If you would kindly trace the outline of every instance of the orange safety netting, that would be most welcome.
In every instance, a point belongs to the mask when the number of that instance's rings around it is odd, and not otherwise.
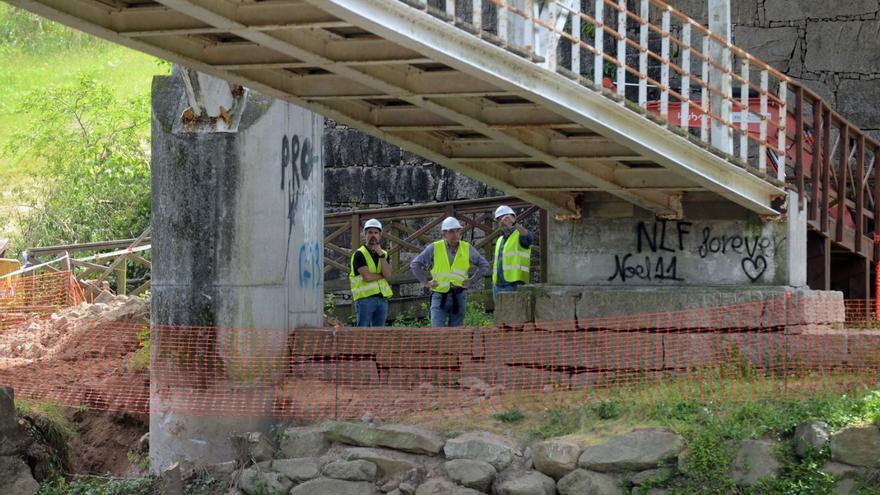
[[[62,308],[79,304],[83,299],[82,291],[69,271],[59,271],[38,275],[16,275],[0,278],[0,332],[13,325],[34,317],[45,317]]]
[[[824,297],[798,296],[733,305],[561,322],[534,322],[475,328],[365,328],[262,330],[150,325],[142,322],[103,321],[99,318],[33,318],[0,331],[0,384],[14,386],[19,397],[75,406],[145,413],[150,411],[150,391],[153,387],[153,408],[197,415],[268,415],[298,419],[388,417],[431,411],[499,411],[511,408],[550,407],[587,401],[613,393],[645,393],[702,400],[802,396],[818,390],[843,390],[876,384],[880,367],[880,332],[870,304]]]

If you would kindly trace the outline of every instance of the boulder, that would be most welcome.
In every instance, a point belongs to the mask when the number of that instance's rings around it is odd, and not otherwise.
[[[241,470],[238,477],[238,488],[248,495],[261,495],[281,493],[287,493],[293,487],[294,482],[285,476],[279,473],[270,471],[263,471],[256,467],[246,468]]]
[[[330,445],[329,440],[325,437],[324,430],[319,427],[292,427],[284,430],[279,447],[280,453],[286,458],[293,458],[316,457],[321,455],[329,449]]]
[[[432,478],[419,486],[415,491],[415,495],[482,495],[482,492],[456,485],[450,481],[442,478]]]
[[[12,387],[0,387],[0,433],[12,429],[16,429],[18,425],[14,402],[14,391]]]
[[[22,459],[16,456],[2,456],[0,459],[0,487],[3,487],[3,491],[4,495],[32,495],[38,491],[39,485],[32,476],[29,468]]]
[[[641,471],[654,468],[661,464],[676,458],[682,449],[683,441],[681,437],[670,431],[661,429],[644,429],[613,437],[602,444],[585,449],[578,460],[578,465],[588,470],[603,472]]]
[[[819,452],[829,440],[829,428],[827,424],[821,421],[817,421],[800,425],[795,429],[794,438],[796,452],[798,456],[803,457],[810,451]]]
[[[275,447],[267,436],[260,432],[245,432],[247,433],[234,434],[230,436],[230,441],[236,460],[243,464],[247,464],[251,462],[256,463],[272,459],[275,453]]]
[[[377,466],[379,476],[387,476],[417,468],[417,464],[403,455],[395,452],[386,450],[355,447],[347,449],[341,454],[344,460],[363,460],[371,462]]]
[[[490,464],[486,462],[478,460],[462,459],[456,459],[445,462],[444,467],[450,479],[463,486],[484,492],[488,490],[497,473],[494,467]]]
[[[730,476],[737,485],[744,486],[753,486],[763,479],[776,476],[781,466],[774,455],[779,445],[773,441],[747,439],[742,441],[732,464]]]
[[[322,472],[323,476],[330,478],[353,481],[375,481],[377,473],[377,465],[369,461],[363,460],[341,461],[332,462],[326,465]]]
[[[559,479],[577,468],[578,459],[581,452],[581,447],[575,443],[557,439],[552,439],[546,441],[540,442],[532,447],[532,456],[535,469],[556,479]]]
[[[674,476],[674,469],[667,467],[660,468],[633,473],[628,476],[629,481],[634,485],[657,484],[664,483],[669,480]]]
[[[315,478],[319,475],[319,471],[318,460],[314,458],[297,458],[295,459],[277,459],[272,461],[271,466],[271,470],[278,472],[286,476],[290,479],[297,483],[309,480]]]
[[[328,439],[342,443],[367,447],[384,447],[407,452],[422,454],[437,454],[443,449],[444,441],[440,436],[432,432],[408,425],[390,425],[375,427],[359,423],[339,422],[331,422],[324,425]]]
[[[376,487],[372,483],[366,482],[356,482],[325,478],[318,478],[301,484],[295,487],[290,491],[290,495],[376,495],[379,493]]]
[[[506,476],[497,482],[494,491],[496,495],[555,495],[556,489],[555,483],[553,479],[546,475],[537,471],[527,471],[519,473],[513,473]]]
[[[854,426],[843,429],[832,435],[830,441],[831,459],[838,462],[857,466],[872,467],[880,467],[880,429],[872,425]]]
[[[481,460],[487,462],[500,471],[508,467],[512,463],[514,456],[519,453],[509,440],[503,437],[486,432],[469,432],[447,441],[443,451],[448,459],[464,459]]]
[[[618,479],[612,475],[580,469],[576,469],[560,479],[557,483],[557,489],[560,495],[624,495],[622,488],[620,488]]]

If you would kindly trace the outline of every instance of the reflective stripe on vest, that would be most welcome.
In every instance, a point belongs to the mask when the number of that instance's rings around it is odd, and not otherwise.
[[[519,282],[530,283],[530,270],[531,248],[522,249],[520,242],[520,233],[516,228],[504,243],[503,253],[501,257],[504,278],[507,283]],[[496,242],[495,250],[493,260],[493,285],[498,283],[498,259],[503,237],[499,237]]]
[[[354,254],[350,260],[350,272],[349,276],[353,300],[357,300],[379,294],[387,298],[392,297],[393,293],[389,283],[383,278],[369,282],[365,282],[362,276],[356,273],[354,269]],[[361,246],[356,252],[360,252],[364,256],[367,266],[369,272],[377,274],[381,273],[380,267],[373,260],[369,251],[365,246]],[[387,257],[387,251],[383,250],[383,252]]]
[[[462,287],[464,280],[466,280],[468,272],[470,268],[470,244],[464,241],[459,242],[458,248],[451,266],[448,259],[446,243],[443,239],[433,244],[434,250],[433,266],[431,270],[432,280],[439,284],[432,290],[436,292],[443,293],[450,291],[450,286]]]

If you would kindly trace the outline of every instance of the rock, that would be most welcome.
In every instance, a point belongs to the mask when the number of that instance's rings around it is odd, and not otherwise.
[[[384,447],[407,452],[422,454],[437,454],[443,449],[444,441],[440,436],[432,432],[408,425],[389,425],[378,427],[371,427],[360,423],[332,422],[325,425],[326,429],[326,437],[331,440],[347,444],[368,447]]]
[[[674,476],[674,471],[672,468],[665,467],[643,471],[636,473],[632,473],[628,478],[631,483],[635,485],[654,484],[664,483]]]
[[[25,454],[33,442],[33,438],[27,430],[25,426],[20,424],[16,421],[15,427],[0,431],[0,456],[19,456]]]
[[[556,489],[556,485],[554,480],[548,476],[537,471],[527,471],[510,475],[496,483],[495,490],[496,495],[555,495]]]
[[[576,469],[562,478],[557,483],[557,488],[560,495],[625,495],[619,484],[618,479],[611,475],[580,469]]]
[[[847,478],[838,481],[835,485],[835,495],[850,495],[856,493],[857,487],[857,481],[851,478]]]
[[[290,479],[280,473],[272,472],[264,472],[255,467],[241,469],[238,479],[238,488],[248,495],[262,495],[280,493],[287,493],[294,484]]]
[[[868,470],[863,467],[852,466],[847,464],[838,463],[833,461],[827,461],[820,469],[821,472],[834,476],[838,478],[857,477],[864,476]]]
[[[393,491],[398,491],[397,489],[400,484],[399,480],[392,479],[381,485],[379,489],[384,493],[389,493]]]
[[[231,474],[235,471],[236,465],[236,461],[229,461],[212,464],[207,466],[206,470],[216,476],[219,476]]]
[[[317,427],[292,427],[284,430],[280,444],[279,449],[282,455],[286,458],[295,458],[316,457],[321,455],[329,449],[330,443],[325,436],[323,428]]]
[[[795,448],[798,456],[803,457],[810,451],[819,452],[829,440],[829,428],[827,424],[819,421],[799,425],[796,429],[794,435]]]
[[[12,387],[0,387],[0,433],[13,429],[18,429],[18,424],[14,402],[14,391]]]
[[[500,472],[511,464],[514,456],[517,452],[509,440],[503,437],[486,432],[469,432],[446,442],[444,453],[448,459],[468,459],[485,461],[494,466]]]
[[[556,439],[552,439],[535,444],[532,448],[532,457],[534,465],[537,470],[558,480],[559,479],[577,468],[578,459],[582,449],[580,446],[574,443]]]
[[[293,481],[298,483],[315,478],[319,475],[319,471],[318,460],[314,458],[299,458],[295,459],[277,459],[272,461],[271,466],[271,470],[276,471],[284,475]]]
[[[760,480],[774,476],[779,472],[780,465],[775,456],[775,452],[778,446],[777,442],[748,439],[742,441],[732,464],[730,476],[737,485],[744,486],[755,486]]]
[[[488,490],[497,473],[494,467],[490,464],[484,461],[465,459],[455,459],[445,462],[444,467],[450,479],[463,486],[484,492]]]
[[[880,429],[872,425],[865,426],[853,426],[843,429],[831,436],[830,443],[831,459],[835,461],[856,466],[875,467],[880,467]]]
[[[162,471],[160,480],[161,488],[161,493],[164,495],[184,495],[184,487],[179,463],[176,462]]]
[[[475,392],[481,395],[486,396],[490,394],[491,387],[486,382],[479,378],[474,376],[465,376],[456,381],[461,388]]]
[[[290,491],[290,495],[378,495],[378,490],[372,483],[366,482],[356,482],[325,478],[318,478],[304,483],[297,486]]]
[[[149,453],[149,431],[140,437],[137,442],[135,448],[137,453]]]
[[[419,486],[415,491],[415,495],[482,495],[481,492],[468,488],[458,486],[448,480],[441,478],[432,478]]]
[[[114,301],[115,297],[111,292],[107,291],[101,291],[99,295],[94,299],[94,303],[108,304]]]
[[[670,431],[659,429],[645,429],[633,431],[624,435],[613,437],[604,443],[584,450],[578,461],[579,466],[586,469],[603,472],[640,471],[654,468],[663,463],[676,458],[683,446],[682,438]]]
[[[343,452],[343,458],[346,460],[365,460],[371,462],[376,465],[381,476],[387,476],[402,472],[408,471],[417,467],[416,463],[393,451],[365,448],[350,448]]]
[[[402,482],[398,487],[402,494],[407,495],[413,495],[415,492],[416,488],[411,484],[407,482]]]
[[[372,481],[376,479],[377,471],[377,467],[374,463],[364,460],[355,460],[351,461],[335,461],[327,464],[322,471],[323,476],[330,478],[353,481]]]
[[[267,436],[260,432],[247,432],[249,433],[234,434],[230,436],[230,441],[236,460],[243,464],[254,463],[272,459],[276,450]]]
[[[20,457],[13,456],[4,456],[0,458],[0,487],[3,487],[3,491],[4,495],[32,495],[39,490],[39,485],[32,476],[29,468]]]

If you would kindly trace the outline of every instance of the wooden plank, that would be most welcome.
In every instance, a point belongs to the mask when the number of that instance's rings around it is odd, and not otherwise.
[[[115,249],[127,247],[133,244],[138,238],[126,239],[105,241],[88,243],[57,245],[29,248],[27,251],[30,256],[44,256],[48,254],[61,253],[66,251],[73,253],[81,251],[95,251],[107,249]],[[150,237],[148,236],[141,240],[141,243],[150,243]]]
[[[823,102],[822,107],[823,111],[822,146],[822,182],[823,182],[820,214],[821,220],[821,231],[827,234],[829,231],[829,198],[830,194],[831,152],[831,121],[830,110]]]
[[[864,232],[865,217],[864,216],[864,193],[867,183],[864,176],[865,138],[863,134],[859,133],[856,143],[856,157],[857,167],[855,179],[856,194],[855,201],[855,219],[856,223],[855,234],[855,248],[856,252],[861,252],[862,248],[862,240]]]
[[[849,167],[849,127],[845,125],[840,128],[840,138],[841,144],[840,149],[838,173],[837,193],[839,198],[846,198],[846,192]],[[837,225],[835,231],[835,241],[839,243],[843,243],[843,229],[847,212],[845,202],[839,199],[837,203]]]
[[[803,87],[797,86],[795,92],[795,163],[796,185],[800,201],[804,201],[804,176],[803,149],[804,145],[803,94]]]

